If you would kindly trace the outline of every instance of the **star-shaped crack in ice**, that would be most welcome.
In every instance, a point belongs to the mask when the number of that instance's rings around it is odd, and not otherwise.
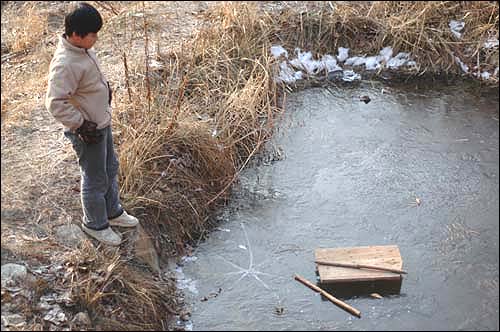
[[[233,284],[229,289],[233,289],[233,287],[237,285],[240,281],[246,277],[252,277],[259,281],[268,291],[270,288],[258,275],[263,275],[273,277],[280,277],[275,275],[259,271],[255,268],[261,265],[267,261],[267,259],[260,263],[254,266],[254,259],[253,254],[248,236],[243,223],[240,223],[244,233],[247,246],[247,250],[249,254],[249,264],[248,268],[244,268],[228,260],[221,256],[216,256],[238,270],[233,272],[226,273],[223,275],[235,275],[242,274]]]

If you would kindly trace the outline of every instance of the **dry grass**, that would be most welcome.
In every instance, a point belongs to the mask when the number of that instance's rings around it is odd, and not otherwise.
[[[463,2],[441,1],[406,1],[402,2],[376,1],[369,3],[352,4],[346,3],[333,6],[327,3],[299,13],[292,8],[286,8],[275,20],[276,33],[289,50],[298,47],[322,54],[336,54],[337,47],[346,47],[351,49],[350,55],[377,54],[384,46],[392,46],[395,55],[399,52],[410,52],[419,65],[417,74],[429,73],[430,75],[457,74],[462,71],[454,58],[455,54],[472,69],[467,76],[474,78],[471,73],[486,70],[492,72],[498,65],[498,48],[484,49],[483,44],[490,38],[498,38],[499,11],[497,2],[485,1],[467,1]],[[455,39],[448,25],[451,19],[465,22],[462,39]],[[488,82],[498,86],[498,77]]]
[[[36,2],[25,2],[21,4],[17,10],[23,13],[23,15],[9,17],[9,21],[7,22],[5,32],[2,26],[2,41],[9,50],[11,52],[17,52],[27,50],[33,47],[33,45],[38,45],[39,41],[45,37],[48,31],[47,26],[47,16],[39,13]],[[3,20],[3,12],[2,14],[2,22]]]
[[[184,244],[195,240],[209,228],[210,215],[229,198],[231,189],[241,171],[262,148],[273,132],[273,126],[282,112],[280,102],[283,91],[273,80],[275,62],[268,52],[271,45],[278,42],[290,50],[299,47],[321,54],[335,54],[337,47],[348,47],[358,54],[377,54],[383,46],[392,46],[395,52],[411,52],[420,64],[419,73],[458,73],[459,69],[451,54],[459,55],[465,62],[482,70],[490,70],[498,65],[498,48],[487,50],[480,47],[490,36],[498,36],[498,4],[487,2],[379,2],[354,4],[321,2],[309,5],[300,10],[286,4],[270,13],[262,10],[252,3],[224,3],[204,12],[205,26],[189,40],[175,40],[164,31],[187,20],[172,10],[161,10],[173,4],[150,2],[93,2],[101,11],[106,23],[102,32],[98,53],[115,91],[113,128],[120,161],[120,177],[121,193],[125,206],[141,217],[141,222],[164,256],[184,254]],[[22,246],[8,241],[3,234],[15,234],[23,227],[20,222],[27,220],[45,227],[50,236],[52,226],[73,222],[80,218],[78,194],[72,191],[79,173],[69,148],[47,114],[42,112],[46,72],[55,44],[48,11],[37,11],[37,5],[29,4],[7,8],[11,21],[24,26],[27,32],[15,31],[21,39],[14,44],[14,26],[4,31],[10,34],[8,48],[27,51],[2,63],[2,218],[7,210],[18,213],[2,226],[2,248],[7,247],[21,256],[34,256],[37,241]],[[94,327],[105,329],[165,329],[165,319],[175,311],[173,284],[158,279],[134,265],[133,258],[119,251],[108,252],[88,244],[73,250],[46,243],[36,258],[41,261],[49,259],[50,250],[65,252],[61,259],[67,273],[50,287],[70,288],[79,305],[91,313]],[[462,40],[454,41],[448,26],[449,19],[464,19],[467,31]],[[36,132],[22,135],[28,128],[36,128]],[[18,136],[25,140],[22,145],[16,145]],[[44,28],[39,24],[44,24],[49,35],[43,37]],[[35,328],[39,322],[35,315],[32,319]],[[162,65],[152,65],[153,59]]]
[[[196,235],[205,230],[205,224],[214,206],[228,197],[230,186],[236,180],[238,172],[259,149],[271,133],[272,119],[278,110],[274,105],[276,89],[271,77],[268,50],[266,46],[265,24],[255,20],[257,9],[244,5],[226,5],[217,8],[221,11],[221,22],[212,22],[211,29],[203,31],[184,48],[191,51],[155,55],[156,60],[164,64],[164,68],[157,73],[153,71],[138,81],[138,70],[130,69],[125,81],[136,82],[123,91],[122,101],[129,101],[129,89],[132,103],[127,103],[126,109],[117,108],[119,121],[114,125],[119,134],[122,191],[130,206],[141,206],[155,217],[152,223],[167,227],[162,233],[171,235],[173,244],[193,239]],[[150,101],[146,92],[149,88],[154,99]]]
[[[152,278],[148,272],[130,268],[120,251],[111,249],[105,250],[93,246],[88,242],[83,242],[80,248],[69,252],[62,258],[61,263],[66,269],[63,282],[67,283],[66,287],[70,288],[72,297],[79,307],[87,311],[97,326],[104,330],[111,329],[121,329],[125,326],[139,330],[166,330],[168,316],[175,313],[175,298],[174,300],[175,286],[170,280],[164,281]]]
[[[47,13],[41,11],[37,2],[22,2],[11,4],[2,10],[2,89],[1,96],[2,104],[1,113],[2,125],[7,119],[13,123],[23,122],[32,115],[31,111],[36,110],[43,98],[46,87],[46,69],[52,55],[46,46],[54,40],[54,36],[49,36],[49,22]]]

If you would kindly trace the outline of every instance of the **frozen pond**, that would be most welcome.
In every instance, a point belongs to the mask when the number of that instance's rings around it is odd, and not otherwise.
[[[378,81],[349,88],[314,88],[288,95],[286,113],[270,145],[275,157],[245,170],[229,207],[224,213],[218,226],[182,266],[187,302],[192,313],[188,328],[202,330],[499,330],[499,113],[498,94],[481,94],[463,85],[445,87],[428,83],[403,87],[385,86]],[[362,313],[361,319],[351,316],[292,278],[296,273],[315,283],[314,249],[320,247],[344,247],[398,244],[403,260],[403,268],[409,272],[404,278],[400,294],[377,299],[365,296],[342,298]],[[370,96],[372,102],[365,104],[358,99],[364,95]]]

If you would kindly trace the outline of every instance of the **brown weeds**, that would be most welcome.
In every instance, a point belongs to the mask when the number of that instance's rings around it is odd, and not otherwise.
[[[93,246],[88,242],[84,241],[80,247],[67,253],[60,262],[67,268],[63,281],[71,291],[72,299],[81,309],[90,313],[96,324],[100,324],[102,328],[119,328],[120,324],[131,325],[141,330],[164,329],[168,315],[175,314],[174,284],[170,280],[152,279],[148,272],[133,268],[128,263],[119,250],[104,250]],[[110,327],[110,321],[115,322]],[[102,319],[106,317],[112,320]]]
[[[123,117],[130,120],[118,123],[120,134],[121,185],[130,204],[154,211],[156,222],[173,225],[180,230],[180,238],[193,239],[193,235],[202,231],[213,204],[227,198],[231,184],[236,180],[236,174],[269,136],[271,132],[272,120],[278,110],[273,104],[276,88],[271,78],[268,51],[267,23],[257,18],[258,13],[254,7],[246,5],[225,5],[215,9],[217,20],[211,22],[211,28],[203,31],[185,47],[191,51],[180,54],[156,55],[164,64],[170,64],[173,57],[176,61],[175,67],[171,65],[162,72],[153,83],[154,95],[163,97],[154,101],[149,112],[145,113],[142,100],[128,108]],[[136,81],[136,90],[143,81]]]
[[[47,16],[39,13],[37,10],[37,4],[33,2],[26,2],[22,4],[18,10],[23,13],[23,15],[15,16],[9,18],[8,26],[6,24],[6,32],[2,31],[2,42],[6,44],[7,49],[11,52],[16,52],[26,50],[33,47],[34,45],[38,45],[39,40],[43,38],[47,33]]]
[[[417,74],[428,72],[432,75],[438,75],[444,73],[457,74],[462,72],[454,57],[457,56],[472,69],[467,75],[473,78],[472,73],[485,70],[492,72],[498,65],[498,48],[487,49],[482,46],[490,38],[498,38],[498,3],[489,1],[467,1],[463,2],[441,1],[377,1],[369,3],[337,3],[331,6],[327,3],[310,11],[298,12],[291,7],[284,8],[281,14],[276,16],[274,24],[278,38],[287,49],[298,47],[322,54],[336,54],[338,46],[350,48],[350,55],[376,55],[384,46],[392,46],[395,55],[399,52],[410,52],[419,66]],[[465,26],[461,39],[455,38],[450,30],[449,24],[450,20],[464,21]],[[488,83],[498,84],[495,79]]]

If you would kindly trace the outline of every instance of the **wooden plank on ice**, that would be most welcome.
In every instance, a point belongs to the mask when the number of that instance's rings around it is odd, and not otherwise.
[[[315,261],[337,262],[342,263],[370,265],[394,269],[401,270],[403,264],[399,249],[397,245],[386,245],[382,246],[369,246],[355,247],[333,248],[317,248],[315,251]],[[369,281],[390,280],[401,281],[401,275],[390,272],[367,269],[362,269],[332,266],[323,265],[317,264],[318,273],[320,278],[320,283],[331,283],[346,282]]]

